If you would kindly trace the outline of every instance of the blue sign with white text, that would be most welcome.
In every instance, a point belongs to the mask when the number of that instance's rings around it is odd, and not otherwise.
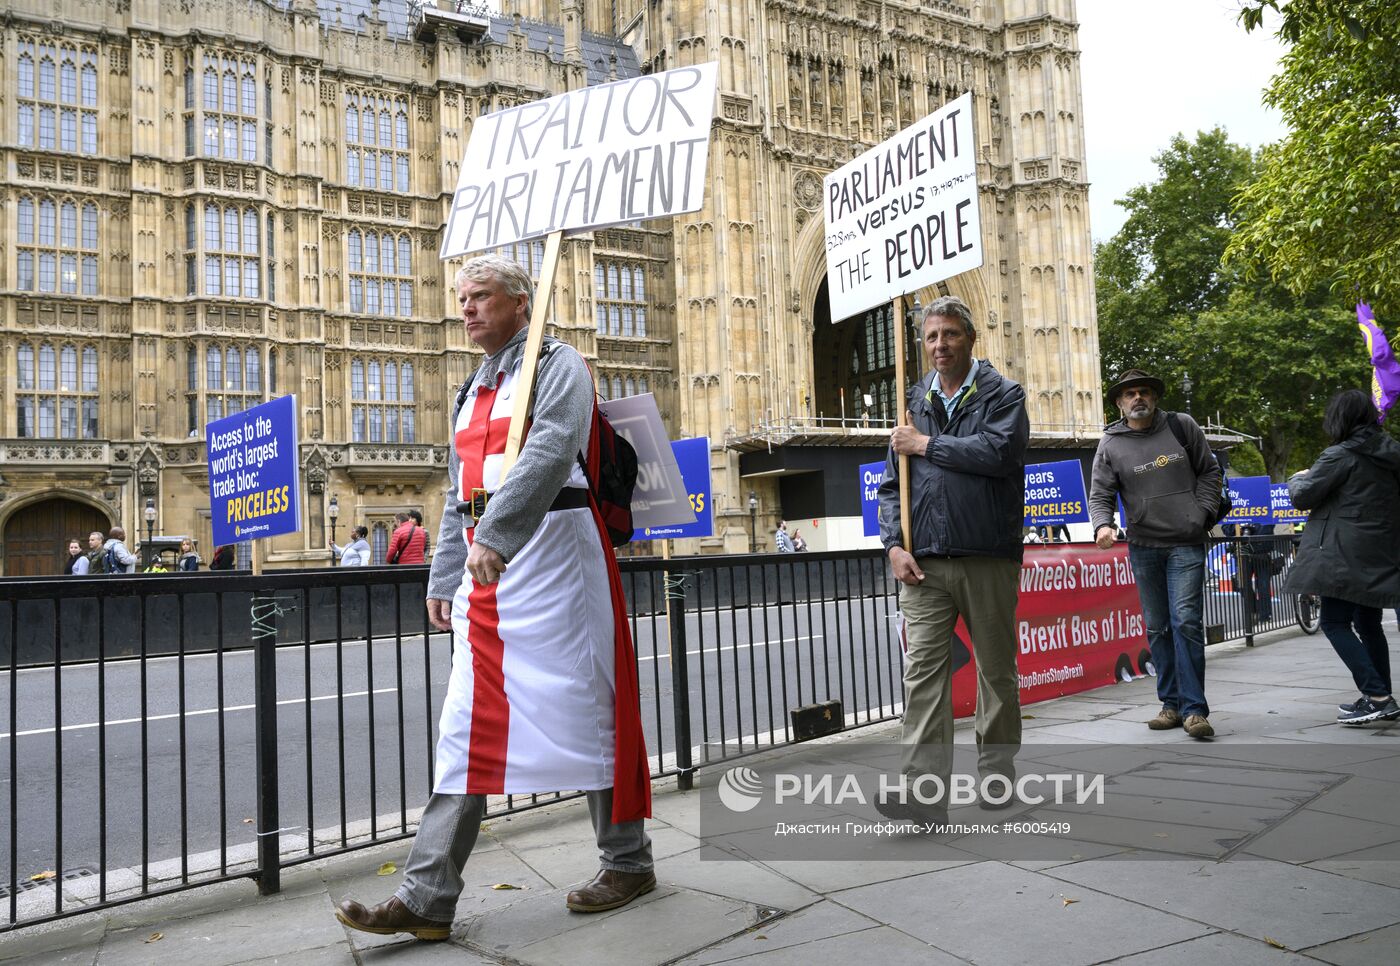
[[[874,536],[879,534],[878,507],[877,493],[887,464],[883,461],[859,465],[859,471],[863,528],[863,536]]]
[[[1273,524],[1294,524],[1308,520],[1308,512],[1295,508],[1292,504],[1287,484],[1270,484],[1270,503],[1271,515],[1268,521]]]
[[[711,504],[712,490],[710,471],[710,445],[707,437],[671,441],[671,446],[696,519],[694,523],[681,525],[647,528],[633,532],[633,539],[686,538],[711,536],[713,532],[712,508]]]
[[[1024,497],[1024,526],[1056,525],[1073,522],[1089,522],[1089,514],[1081,464],[1077,459],[1047,463],[1026,465],[1025,470]]]
[[[1229,524],[1240,523],[1271,524],[1271,507],[1270,480],[1266,475],[1255,477],[1231,477],[1226,480],[1232,504],[1231,512],[1221,522]]]
[[[208,424],[206,431],[213,544],[222,545],[299,531],[300,527],[297,442],[297,408],[295,395],[282,397]]]

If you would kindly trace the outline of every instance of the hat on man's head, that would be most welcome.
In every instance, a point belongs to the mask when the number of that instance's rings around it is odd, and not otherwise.
[[[1161,380],[1139,369],[1133,368],[1123,372],[1116,383],[1109,387],[1107,394],[1110,404],[1116,405],[1119,395],[1128,388],[1143,386],[1153,389],[1159,399],[1165,394],[1165,385]]]

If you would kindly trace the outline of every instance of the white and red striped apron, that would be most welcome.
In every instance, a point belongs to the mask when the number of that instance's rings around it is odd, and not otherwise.
[[[519,794],[565,790],[596,790],[615,786],[614,821],[633,820],[649,813],[650,784],[639,712],[633,650],[616,563],[595,507],[551,511],[494,585],[478,585],[467,573],[453,601],[454,659],[437,742],[435,792],[455,794]],[[494,493],[499,483],[517,373],[509,372],[496,387],[482,386],[467,395],[455,426],[454,443],[460,462],[460,499],[466,499],[477,486]],[[576,462],[566,486],[586,488],[586,480]],[[469,547],[473,530],[463,532]]]

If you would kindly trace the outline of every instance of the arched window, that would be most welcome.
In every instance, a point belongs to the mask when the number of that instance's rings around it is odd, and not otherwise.
[[[407,193],[410,186],[408,100],[406,96],[371,92],[355,88],[347,88],[345,94],[345,163],[346,181],[349,185],[371,189]]]
[[[205,294],[244,298],[261,298],[261,232],[257,210],[251,207],[241,208],[236,205],[221,206],[211,203],[205,206],[204,230]]]
[[[20,146],[73,153],[81,148],[85,153],[96,154],[96,48],[68,43],[41,42],[22,34],[18,39],[17,86],[17,133]]]
[[[595,322],[599,334],[632,338],[646,337],[646,318],[644,273],[641,265],[620,263],[606,260],[595,263]]]
[[[193,154],[196,127],[203,130],[202,153],[206,156],[253,163],[258,160],[257,132],[260,119],[256,80],[257,61],[255,56],[206,49],[202,61],[202,93],[199,111],[195,110],[193,100],[193,65],[186,72],[185,144],[187,153]]]
[[[350,389],[352,441],[372,443],[416,443],[416,400],[413,365],[408,361],[352,356],[350,365],[351,383]]]
[[[52,343],[44,342],[35,347],[32,343],[22,342],[16,348],[15,398],[17,417],[17,435],[22,438],[97,439],[98,369],[96,347],[64,343],[56,349]]]
[[[97,206],[90,202],[80,203],[70,198],[59,201],[49,197],[35,198],[26,195],[19,198],[16,211],[16,288],[21,291],[58,292],[65,294],[98,295],[98,257]]]
[[[351,229],[346,236],[348,309],[351,313],[405,317],[412,316],[413,307],[412,248],[408,235]]]

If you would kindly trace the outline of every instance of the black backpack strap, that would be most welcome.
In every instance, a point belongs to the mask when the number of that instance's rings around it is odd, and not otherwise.
[[[1192,447],[1188,442],[1186,432],[1176,412],[1166,412],[1166,421],[1173,435],[1186,452],[1189,458],[1192,452]],[[1208,467],[1197,466],[1193,459],[1193,472],[1200,477]],[[1213,453],[1209,458],[1214,459]]]

